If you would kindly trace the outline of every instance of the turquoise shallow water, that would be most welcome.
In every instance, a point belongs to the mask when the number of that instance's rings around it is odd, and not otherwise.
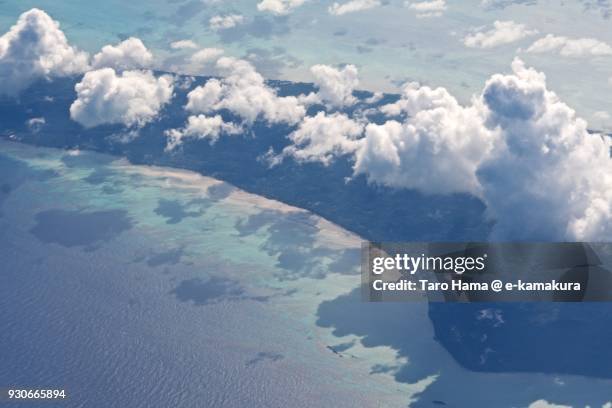
[[[438,405],[502,407],[525,406],[541,398],[560,403],[601,405],[611,399],[612,381],[572,376],[513,373],[481,373],[464,370],[436,341],[426,304],[362,304],[357,295],[360,238],[302,210],[241,191],[229,185],[187,171],[131,165],[119,158],[88,152],[47,149],[0,141],[0,315],[0,384],[24,387],[64,387],[70,396],[64,407],[189,407],[204,406],[303,407],[404,406],[434,406]],[[401,352],[392,345],[402,338]]]

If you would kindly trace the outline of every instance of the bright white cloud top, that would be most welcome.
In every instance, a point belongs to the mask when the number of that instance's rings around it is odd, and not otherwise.
[[[530,53],[557,53],[562,56],[567,57],[600,56],[612,56],[612,46],[604,42],[594,38],[585,38],[573,39],[563,36],[557,36],[549,34],[535,42],[526,50]]]
[[[472,48],[483,48],[483,49],[496,47],[502,45],[513,43],[538,33],[538,31],[529,29],[523,24],[520,24],[513,21],[494,21],[492,29],[485,31],[480,31],[467,35],[463,41],[466,46]]]
[[[547,401],[543,399],[541,399],[531,403],[528,407],[529,408],[572,408],[571,406],[552,403]],[[605,406],[601,408],[607,408]]]
[[[611,138],[587,132],[587,122],[576,116],[575,111],[561,101],[555,93],[547,89],[545,75],[527,67],[519,60],[515,60],[512,75],[494,75],[487,83],[482,97],[489,111],[488,125],[499,129],[502,141],[488,160],[479,167],[479,179],[484,190],[484,199],[492,216],[497,220],[496,233],[501,237],[545,238],[558,237],[579,240],[604,240],[612,235],[612,162],[610,158]]]
[[[206,113],[226,109],[241,117],[245,122],[251,124],[257,119],[261,119],[271,124],[283,123],[292,124],[298,123],[305,114],[305,109],[294,96],[279,97],[275,90],[266,85],[264,79],[248,61],[227,57],[223,57],[217,61],[216,66],[223,78],[210,80],[203,86],[198,87],[189,93],[187,109],[195,113]]]
[[[179,40],[171,43],[170,46],[171,48],[176,50],[187,49],[196,49],[199,47],[198,46],[194,41],[190,40]]]
[[[127,126],[142,126],[155,119],[162,107],[169,102],[173,94],[173,80],[171,76],[165,75],[157,78],[149,71],[125,71],[119,74],[113,68],[105,68],[85,73],[83,78],[75,87],[77,98],[70,107],[70,117],[87,128],[103,124],[121,124]]]
[[[92,68],[97,69],[107,67],[112,68],[118,71],[134,69],[147,68],[152,64],[153,58],[152,53],[148,50],[140,39],[131,37],[116,45],[107,45],[102,48],[100,52],[94,55],[92,62]]]
[[[380,6],[382,3],[378,0],[349,0],[349,1],[342,3],[335,2],[328,8],[328,12],[333,15],[339,16],[342,15],[366,10]]]
[[[50,78],[68,76],[81,73],[88,69],[88,55],[72,46],[68,42],[58,23],[43,11],[38,9],[32,9],[20,16],[16,24],[6,33],[0,37],[0,93],[11,95],[16,95],[35,81],[42,78]]]
[[[391,116],[401,116],[403,120],[390,120],[381,125],[367,124],[362,147],[356,152],[354,170],[356,174],[364,174],[370,182],[386,185],[392,187],[417,189],[426,193],[445,193],[468,192],[479,195],[480,187],[475,173],[478,166],[491,151],[495,141],[493,132],[484,126],[484,113],[479,103],[464,108],[445,88],[436,88],[422,87],[415,83],[410,83],[404,86],[401,99],[397,102],[383,107],[383,112]]]
[[[547,88],[545,76],[516,59],[512,65],[513,74],[495,74],[488,80],[482,93],[464,107],[444,88],[431,88],[412,83],[406,85],[399,101],[381,108],[387,115],[402,118],[389,120],[382,124],[367,124],[362,136],[357,135],[360,124],[350,127],[346,117],[318,115],[314,118],[306,118],[290,139],[294,143],[283,151],[282,157],[292,156],[299,161],[320,161],[327,166],[336,155],[350,155],[354,162],[354,175],[364,174],[371,183],[398,188],[409,188],[432,194],[468,193],[478,196],[487,204],[489,214],[496,222],[494,237],[510,239],[547,239],[560,238],[582,240],[604,239],[612,234],[612,162],[610,158],[611,138],[587,132],[587,123]],[[323,127],[335,130],[326,134]]]
[[[405,2],[405,5],[409,8],[415,11],[418,18],[440,17],[447,8],[445,0],[431,0],[433,1],[410,2]]]
[[[241,127],[231,123],[224,122],[220,115],[208,116],[202,114],[195,116],[189,116],[187,125],[182,129],[171,129],[166,132],[168,139],[166,150],[172,150],[182,144],[184,138],[209,139],[211,143],[215,143],[222,134],[231,135],[235,135],[240,133],[244,130]]]
[[[291,13],[295,9],[300,6],[304,4],[305,0],[263,0],[257,4],[257,10],[264,12],[268,12],[277,15],[285,15]]]
[[[230,14],[228,15],[218,15],[214,16],[209,19],[209,25],[211,29],[215,31],[232,28],[244,22],[244,16],[237,14]]]
[[[224,57],[217,60],[216,67],[223,78],[219,79],[214,78],[207,81],[204,85],[196,87],[188,95],[188,102],[185,107],[192,115],[188,119],[187,125],[182,129],[171,129],[166,133],[169,138],[168,149],[173,149],[186,137],[209,138],[214,142],[221,134],[236,134],[241,127],[235,124],[224,122],[219,115],[209,116],[214,112],[226,110],[239,117],[244,126],[252,125],[256,120],[262,120],[270,124],[282,124],[295,125],[302,119],[306,112],[305,106],[294,96],[279,97],[275,90],[266,85],[264,79],[248,61],[228,57]]]
[[[214,62],[220,58],[224,53],[223,49],[211,47],[212,48],[204,48],[196,52],[190,57],[190,61],[195,65],[200,66],[208,64]]]
[[[353,96],[353,92],[359,83],[357,68],[353,65],[347,65],[340,69],[325,65],[320,64],[312,66],[310,70],[314,78],[314,83],[318,89],[315,100],[328,104],[332,107],[340,108],[354,104],[357,99]]]
[[[320,162],[328,166],[335,156],[353,153],[359,148],[359,138],[363,131],[363,124],[353,120],[344,114],[336,113],[329,115],[323,112],[319,112],[313,117],[305,117],[297,129],[288,136],[292,143],[284,149],[281,155],[272,159],[272,164],[278,163],[285,157],[292,157],[299,162]]]

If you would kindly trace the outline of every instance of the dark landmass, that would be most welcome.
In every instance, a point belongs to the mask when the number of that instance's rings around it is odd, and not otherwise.
[[[484,204],[476,198],[465,194],[427,196],[412,190],[401,190],[369,185],[363,175],[347,181],[352,172],[350,160],[342,158],[327,167],[320,164],[299,164],[289,159],[272,169],[260,158],[272,147],[277,153],[288,144],[287,136],[293,128],[257,122],[248,135],[222,137],[213,146],[206,140],[186,140],[183,147],[173,152],[166,152],[164,130],[183,127],[188,116],[183,108],[189,89],[177,89],[172,103],[165,107],[158,120],[140,129],[137,137],[127,137],[130,130],[118,125],[108,125],[87,129],[70,119],[68,109],[76,97],[74,86],[80,78],[64,78],[53,82],[39,81],[16,99],[0,97],[0,137],[36,145],[66,149],[91,150],[127,158],[132,163],[189,169],[227,182],[244,190],[309,210],[371,241],[486,241],[492,226],[486,219]],[[612,304],[433,304],[429,307],[429,316],[434,326],[436,338],[463,367],[476,371],[503,372],[531,372],[573,374],[612,379],[610,343],[612,332],[608,321]],[[398,371],[396,378],[400,381],[411,382],[432,372],[413,372],[411,367],[436,369],[435,361],[417,361],[434,358],[416,353],[411,348],[410,323],[407,319],[395,318],[389,323],[389,317],[400,317],[407,304],[382,304],[377,307],[362,303],[357,292],[321,304],[318,325],[333,328],[338,335],[356,334],[364,337],[365,346],[388,345],[417,362]],[[230,282],[184,281],[174,294],[181,300],[203,305],[221,298],[242,297],[241,289]],[[7,177],[0,177],[0,203],[22,181],[18,163],[3,163],[0,168]],[[177,222],[184,217],[195,216],[205,208],[191,209],[178,208],[170,202],[159,202],[158,211],[168,217],[168,222]],[[311,84],[269,81],[283,95],[295,95],[312,91]],[[505,319],[502,327],[477,318],[481,310],[489,307]],[[45,118],[45,125],[30,130],[27,120],[40,117]],[[164,255],[152,262],[158,264],[175,259],[181,252]],[[422,395],[433,396],[446,379],[442,378]],[[223,198],[232,187],[224,184],[214,196]],[[105,174],[97,173],[88,181],[95,185],[105,178]],[[397,100],[398,95],[386,95],[377,106]],[[67,165],[79,165],[78,158],[66,155]],[[236,119],[230,112],[220,112],[226,121]],[[360,101],[370,96],[368,92],[357,92]],[[370,107],[361,101],[350,110]],[[118,233],[125,227],[119,226],[103,234]],[[57,238],[43,234],[43,240],[59,242]],[[311,115],[325,107],[315,106],[308,111]],[[443,400],[427,399],[435,405],[444,405]],[[191,88],[203,83],[207,78],[198,78]],[[371,115],[370,121],[381,122],[384,118]],[[327,346],[334,353],[342,352],[337,347]],[[106,238],[92,235],[91,242]]]
[[[191,170],[228,182],[244,190],[306,209],[372,241],[443,241],[486,240],[492,224],[485,220],[485,205],[475,197],[465,194],[427,196],[415,191],[370,185],[363,175],[347,181],[352,173],[352,163],[344,157],[327,167],[319,163],[299,164],[292,160],[286,160],[281,164],[272,168],[262,158],[271,147],[278,153],[288,144],[287,135],[294,129],[285,125],[270,125],[257,121],[249,134],[222,137],[212,146],[208,140],[186,140],[182,147],[172,152],[165,151],[166,141],[164,130],[183,127],[188,116],[184,109],[187,94],[192,88],[205,82],[206,78],[198,78],[189,89],[175,89],[176,95],[172,102],[163,109],[158,120],[140,129],[137,137],[127,137],[129,130],[122,125],[104,125],[86,129],[69,118],[69,107],[76,98],[74,86],[80,78],[63,78],[52,82],[40,81],[29,88],[17,99],[0,97],[1,118],[0,133],[2,137],[42,146],[70,149],[86,149],[128,158],[132,164],[160,165]],[[268,84],[278,89],[280,95],[296,95],[314,90],[313,85],[271,80]],[[27,124],[29,118],[45,118],[45,124],[32,131]],[[398,95],[386,95],[376,106],[397,100]],[[371,106],[360,102],[350,108],[346,113]],[[362,101],[372,94],[367,92],[357,92],[356,96]],[[225,120],[238,119],[229,112],[220,112]],[[312,106],[309,115],[326,108],[322,106]],[[382,122],[384,117],[369,116],[371,121]]]

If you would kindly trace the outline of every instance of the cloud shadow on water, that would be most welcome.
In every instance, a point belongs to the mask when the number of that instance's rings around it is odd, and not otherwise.
[[[343,253],[316,246],[316,239],[319,231],[316,218],[310,213],[301,211],[287,212],[266,210],[238,222],[235,227],[241,237],[250,235],[264,229],[268,235],[266,241],[261,245],[261,249],[271,256],[277,259],[276,265],[279,269],[276,276],[282,280],[293,280],[305,277],[320,279],[325,277],[329,271],[328,267],[323,261],[324,257],[341,257]]]
[[[179,223],[184,219],[188,217],[198,217],[204,214],[205,209],[208,205],[207,201],[199,200],[193,200],[185,204],[178,200],[159,199],[157,208],[153,211],[157,214],[167,219],[166,224],[175,224]],[[194,206],[198,207],[194,211],[189,209]]]
[[[542,374],[554,376],[575,375],[601,379],[608,382],[612,375],[612,369],[601,361],[610,361],[612,354],[609,344],[612,339],[612,326],[608,324],[612,305],[597,303],[494,303],[447,304],[443,303],[370,303],[361,301],[360,288],[319,305],[317,326],[333,329],[332,334],[341,338],[345,336],[359,336],[364,347],[390,347],[398,353],[398,364],[372,366],[372,374],[387,372],[393,374],[397,382],[412,383],[432,375],[438,375],[437,380],[423,392],[412,406],[428,407],[442,396],[445,402],[456,406],[475,405],[490,401],[515,406],[526,406],[535,400],[528,392],[513,392],[517,384],[532,383],[538,390],[539,396],[569,404],[606,401],[605,386],[589,390],[589,400],[580,392],[581,384],[561,388],[549,377],[538,377],[533,374]],[[455,393],[459,389],[470,389],[474,387],[490,390],[479,393]],[[494,373],[517,374],[502,382]]]
[[[194,302],[192,303],[199,306],[217,303],[223,301],[232,301],[245,299],[245,291],[237,282],[229,279],[216,277],[212,277],[206,281],[199,278],[195,278],[182,281],[171,293],[175,295],[177,299],[183,302]]]
[[[148,258],[146,262],[147,266],[152,267],[175,265],[179,263],[184,254],[184,247],[170,249],[160,253],[155,254]]]
[[[36,225],[29,231],[41,241],[47,243],[55,243],[66,247],[89,246],[110,240],[132,228],[132,222],[125,210],[108,210],[91,212],[54,209],[40,212],[35,215]]]
[[[222,182],[211,186],[207,188],[207,195],[210,200],[215,201],[219,201],[224,199],[228,197],[232,192],[236,191],[236,188],[228,183]]]

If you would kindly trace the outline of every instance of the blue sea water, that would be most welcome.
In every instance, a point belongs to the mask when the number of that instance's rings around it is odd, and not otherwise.
[[[357,288],[360,238],[306,211],[241,191],[233,186],[186,171],[157,167],[131,165],[122,159],[97,153],[43,148],[2,141],[0,149],[0,385],[23,388],[65,388],[69,398],[56,406],[79,407],[391,407],[396,406],[525,407],[540,399],[560,404],[600,406],[612,399],[609,352],[605,347],[607,332],[592,330],[605,324],[606,306],[574,305],[573,314],[557,306],[525,310],[482,305],[445,305],[447,310],[433,309],[426,304],[362,304]],[[529,369],[528,364],[500,365],[500,370],[466,368],[466,352],[479,352],[485,357],[506,352],[492,345],[512,344],[513,331],[521,329],[543,337],[562,361],[575,362],[571,369]],[[471,341],[451,350],[444,346],[440,327],[454,328],[455,335]],[[506,336],[475,351],[469,334]],[[538,362],[545,344],[534,347],[525,342],[523,358]],[[480,312],[492,307],[504,314],[502,319],[477,320]],[[581,365],[566,356],[579,353],[588,346],[591,358]],[[541,330],[549,322],[568,325],[564,331]],[[471,327],[458,317],[473,316]],[[604,319],[599,326],[585,315]],[[567,333],[567,338],[553,338],[550,334]],[[530,334],[515,332],[521,342]],[[10,403],[6,406],[22,407],[30,404]],[[526,316],[532,325],[522,325]],[[458,322],[448,319],[454,312]]]

